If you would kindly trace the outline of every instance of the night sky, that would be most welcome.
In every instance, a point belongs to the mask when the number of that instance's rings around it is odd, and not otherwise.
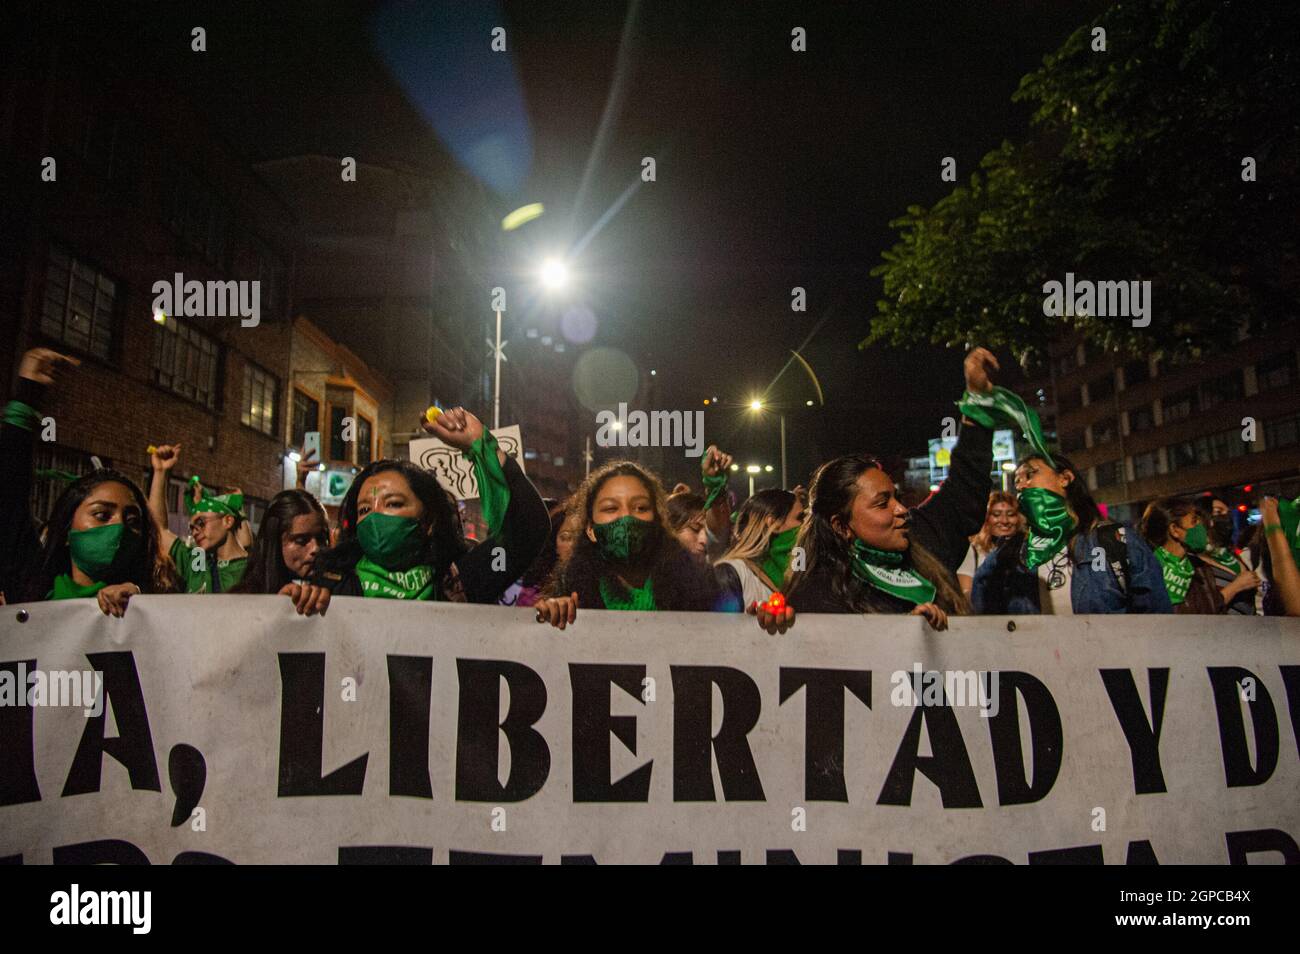
[[[815,462],[859,449],[885,455],[920,455],[961,392],[961,353],[921,345],[913,351],[857,350],[881,291],[869,272],[895,238],[887,223],[912,203],[930,205],[952,187],[939,179],[941,157],[955,156],[963,183],[987,151],[1027,130],[1028,109],[1009,100],[1021,77],[1108,4],[1101,2],[916,2],[860,4],[640,3],[621,62],[627,4],[526,1],[451,7],[434,48],[461,47],[457,81],[432,109],[490,116],[503,99],[483,94],[477,71],[498,69],[484,24],[504,25],[525,126],[515,186],[492,195],[501,213],[531,200],[545,202],[548,214],[528,227],[532,246],[570,248],[639,176],[642,156],[656,157],[658,181],[642,185],[574,260],[581,298],[600,318],[596,343],[624,350],[644,370],[656,368],[660,409],[698,409],[706,396],[739,406],[768,385],[794,349],[825,319],[804,352],[825,387],[825,408],[805,409],[812,387],[794,366],[768,398],[789,407],[791,482],[802,481]],[[386,3],[276,4],[273,16],[226,3],[160,20],[157,6],[136,25],[161,51],[171,46],[181,21],[208,24],[209,55],[161,54],[158,62],[195,94],[250,160],[307,152],[400,160],[424,167],[442,144],[407,75],[393,75],[373,36]],[[727,407],[708,413],[706,434],[746,461],[778,463],[776,424]],[[624,81],[582,202],[577,197],[620,61]],[[807,290],[807,312],[790,311],[792,286]],[[806,28],[808,52],[792,52],[790,30]],[[363,335],[348,343],[365,356]]]

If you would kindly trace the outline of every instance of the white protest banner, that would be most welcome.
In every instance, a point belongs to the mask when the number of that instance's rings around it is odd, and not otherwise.
[[[464,459],[463,452],[436,438],[410,440],[409,447],[409,459],[424,469],[433,472],[441,484],[459,500],[473,499],[479,496],[476,477],[471,463]],[[491,430],[503,452],[508,456],[514,458],[522,471],[524,467],[523,446],[519,425],[513,425]]]
[[[136,596],[123,620],[105,617],[87,600],[5,607],[0,630],[0,697],[22,667],[52,687],[61,673],[90,669],[103,675],[100,716],[74,705],[0,706],[0,859],[37,863],[83,861],[347,863],[365,861],[948,863],[957,861],[1226,863],[1300,861],[1300,621],[1199,617],[1047,617],[955,619],[950,632],[936,633],[915,617],[805,616],[783,637],[769,637],[742,615],[584,611],[564,633],[534,623],[532,609],[336,599],[324,619],[296,617],[281,597]]]

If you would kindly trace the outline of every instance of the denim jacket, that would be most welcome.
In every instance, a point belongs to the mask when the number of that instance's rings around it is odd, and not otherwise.
[[[1093,551],[1099,544],[1095,528],[1074,538],[1071,548],[1074,566],[1071,576],[1071,601],[1074,614],[1169,613],[1173,611],[1164,583],[1161,567],[1150,548],[1137,532],[1126,525],[1121,528],[1128,555],[1127,597],[1109,564],[1100,570],[1093,570]],[[1023,564],[1021,538],[1016,538],[1003,546],[980,565],[973,580],[971,598],[975,613],[996,615],[1037,614],[1041,613],[1037,575]]]

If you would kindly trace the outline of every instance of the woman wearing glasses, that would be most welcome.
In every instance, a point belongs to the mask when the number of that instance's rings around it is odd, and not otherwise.
[[[283,490],[271,499],[251,550],[243,580],[231,591],[239,593],[289,595],[300,615],[324,614],[331,594],[326,588],[308,582],[318,553],[329,547],[329,533],[326,514],[314,495],[300,489]]]

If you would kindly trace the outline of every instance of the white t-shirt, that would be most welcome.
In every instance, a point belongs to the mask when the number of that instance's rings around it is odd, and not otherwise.
[[[1069,547],[1064,547],[1053,558],[1037,567],[1040,612],[1045,615],[1074,615],[1071,593],[1072,576],[1074,569],[1069,553]]]
[[[743,605],[746,609],[755,602],[766,602],[771,596],[773,591],[769,584],[752,569],[745,559],[730,559],[719,562],[732,567],[738,575],[742,588]]]

